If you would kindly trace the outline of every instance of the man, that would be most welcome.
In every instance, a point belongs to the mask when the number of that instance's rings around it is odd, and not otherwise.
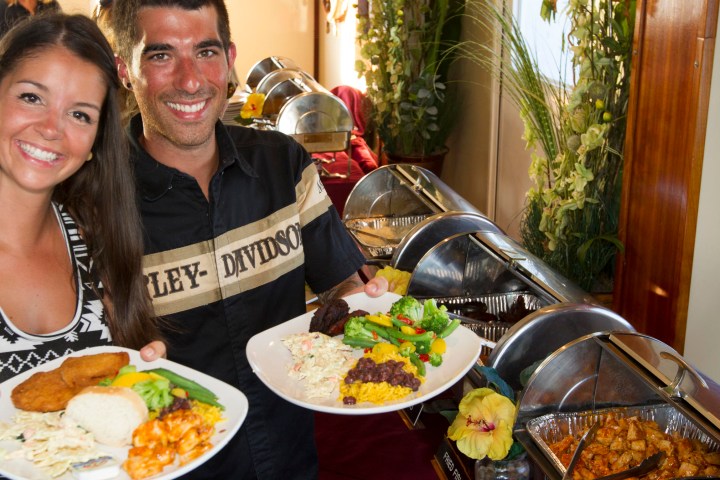
[[[191,475],[195,478],[239,479],[317,478],[317,459],[314,446],[312,413],[286,402],[269,391],[249,369],[244,345],[252,335],[305,312],[305,281],[323,301],[364,288],[356,272],[365,260],[348,236],[322,186],[313,163],[301,146],[283,134],[238,127],[226,128],[219,120],[225,104],[236,47],[230,40],[228,16],[223,0],[114,0],[111,23],[118,54],[118,72],[123,83],[134,92],[140,115],[133,118],[129,127],[146,235],[145,274],[157,314],[166,317],[173,327],[168,333],[168,358],[210,374],[239,388],[249,397],[249,414],[240,432],[224,450]]]

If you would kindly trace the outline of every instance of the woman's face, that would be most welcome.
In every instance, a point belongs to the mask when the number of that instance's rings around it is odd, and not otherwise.
[[[102,107],[107,90],[102,73],[95,65],[81,59],[62,47],[54,46],[39,51],[19,63],[14,71],[8,72],[0,83],[0,189],[15,187],[30,192],[51,194],[54,187],[78,171],[87,160],[96,136]]]

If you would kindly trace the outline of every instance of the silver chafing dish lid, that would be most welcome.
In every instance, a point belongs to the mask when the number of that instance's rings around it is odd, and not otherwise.
[[[451,296],[475,296],[493,293],[530,290],[546,303],[597,303],[593,297],[555,271],[497,228],[487,228],[480,231],[453,234],[443,239],[433,238],[436,242],[431,248],[427,250],[414,267],[407,291],[412,295],[428,297],[440,294]]]
[[[504,379],[517,390],[522,389],[521,378],[527,369],[541,362],[558,349],[574,340],[596,332],[621,331],[634,331],[632,325],[623,318],[610,310],[601,306],[582,303],[556,303],[541,308],[519,320],[502,336],[488,356],[487,364],[495,368]]]
[[[587,335],[576,339],[557,349],[538,365],[520,396],[518,418],[520,422],[544,413],[565,411],[573,412],[610,407],[667,403],[681,411],[711,436],[720,439],[720,385],[691,366],[671,347],[656,339],[644,334],[632,331],[605,331]]]
[[[301,93],[289,99],[280,110],[276,122],[276,128],[280,131],[287,134],[296,134],[326,132],[351,132],[353,127],[352,117],[345,104],[338,97],[326,92],[313,91]]]
[[[720,386],[709,377],[697,370],[679,354],[676,350],[659,340],[644,334],[636,334],[632,335],[620,332],[613,332],[609,337],[609,342],[642,366],[653,376],[661,382],[661,389],[663,393],[674,399],[683,400],[720,429]]]
[[[400,249],[393,266],[410,271],[423,253],[436,241],[457,231],[465,231],[487,228],[500,230],[475,208],[451,189],[429,170],[409,164],[394,164],[381,167],[366,175],[354,186],[349,195],[344,208],[343,222],[350,233],[354,236],[368,257],[389,259]],[[432,242],[423,238],[426,234],[434,236]],[[406,237],[411,237],[403,245],[399,247]]]
[[[688,432],[686,425],[692,426],[693,435],[706,435],[716,443],[720,442],[720,430],[717,423],[719,386],[699,372],[691,373],[684,365],[684,361],[674,350],[657,339],[632,331],[606,331],[589,334],[571,341],[554,351],[537,366],[521,392],[518,402],[518,413],[514,434],[531,456],[549,477],[556,480],[562,477],[562,469],[548,461],[547,452],[533,437],[538,437],[533,431],[542,418],[567,418],[575,422],[580,418],[610,409],[632,414],[638,409],[648,409],[651,413],[661,410],[674,411],[672,417],[683,421],[672,426],[672,431],[682,431],[684,437]],[[685,370],[679,382],[667,381],[678,377],[676,371]],[[556,428],[559,424],[555,423],[544,428]],[[679,395],[675,387],[679,387],[683,394]]]
[[[275,86],[283,82],[294,79],[303,83],[312,84],[312,89],[324,90],[309,74],[297,69],[292,69],[284,68],[271,72],[261,79],[255,90],[258,93],[268,95]]]
[[[433,173],[424,168],[408,164],[394,164],[380,167],[366,175],[352,188],[344,207],[343,220],[377,217],[390,217],[429,214],[451,211],[482,213],[450,188]]]
[[[294,61],[288,58],[280,56],[270,56],[255,63],[248,72],[245,83],[245,88],[250,92],[254,91],[261,80],[271,72],[280,69],[290,69],[301,70]]]

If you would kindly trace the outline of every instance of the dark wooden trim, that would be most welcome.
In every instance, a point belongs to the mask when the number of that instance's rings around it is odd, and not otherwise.
[[[683,353],[693,257],[713,58],[718,15],[718,0],[691,1],[679,0],[638,0],[637,15],[623,183],[620,237],[626,252],[618,258],[613,308],[639,330],[663,341]]]

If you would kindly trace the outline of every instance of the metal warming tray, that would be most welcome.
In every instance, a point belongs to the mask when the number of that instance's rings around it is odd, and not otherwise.
[[[700,441],[716,452],[720,444],[720,385],[694,368],[677,352],[663,342],[643,334],[625,331],[621,332],[599,332],[578,338],[559,348],[542,361],[533,371],[520,395],[514,435],[551,480],[561,479],[564,470],[546,446],[560,435],[576,432],[594,419],[612,410],[625,415],[637,414],[644,418],[652,418],[663,428]]]
[[[351,190],[343,210],[343,221],[347,229],[357,242],[370,262],[377,261],[384,262],[402,270],[411,271],[422,255],[439,241],[451,234],[461,231],[489,230],[500,231],[497,226],[444,183],[433,173],[426,169],[408,164],[395,164],[381,167],[364,176]]]
[[[351,132],[353,128],[353,122],[352,117],[345,104],[336,96],[328,92],[320,91],[311,91],[298,94],[288,100],[282,107],[277,115],[276,126],[277,130],[292,136],[311,153],[344,151],[349,149]]]
[[[353,127],[353,118],[344,102],[325,88],[308,73],[302,70],[289,58],[273,56],[262,60],[254,65],[247,76],[246,89],[265,95],[263,106],[262,118],[254,120],[255,128],[271,128],[293,137],[310,153],[328,153],[346,151],[350,157],[350,140]],[[350,162],[348,162],[348,177],[350,173]],[[341,177],[347,175],[333,174]]]
[[[270,56],[259,61],[252,66],[247,75],[245,85],[246,90],[249,92],[254,92],[262,79],[272,72],[280,69],[293,70],[301,70],[295,62],[288,58],[280,56]]]
[[[493,349],[485,347],[482,353],[488,356],[488,362],[505,377],[515,379],[523,369],[573,339],[596,331],[633,330],[629,323],[611,311],[598,305],[594,298],[567,280],[502,232],[486,230],[475,232],[454,234],[439,242],[424,254],[413,270],[409,281],[408,294],[421,298],[440,298],[452,313],[471,318],[464,323],[481,336],[498,343]]]

